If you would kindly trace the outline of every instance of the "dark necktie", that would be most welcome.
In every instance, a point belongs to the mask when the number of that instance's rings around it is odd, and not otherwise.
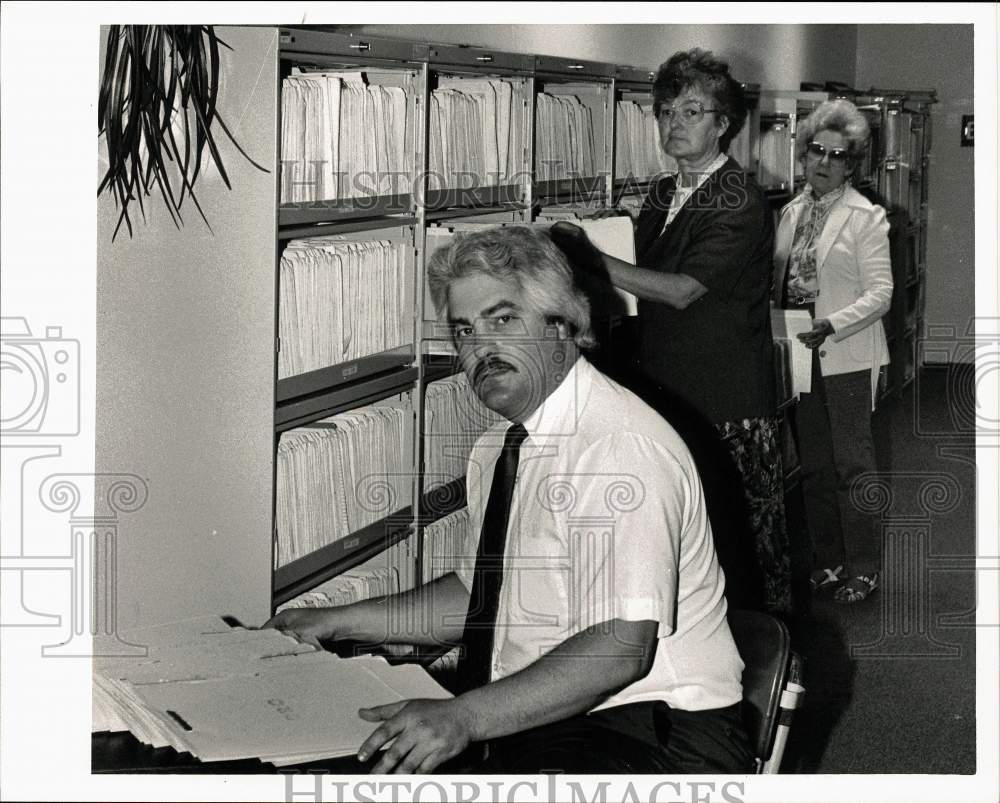
[[[464,691],[484,685],[490,680],[494,633],[502,583],[506,535],[518,466],[520,445],[527,436],[526,428],[516,423],[507,432],[501,453],[495,465],[491,488],[481,530],[468,611],[462,640],[463,648],[457,669],[459,688]]]

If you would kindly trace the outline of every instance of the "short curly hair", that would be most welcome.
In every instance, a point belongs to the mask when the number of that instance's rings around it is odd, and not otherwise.
[[[566,257],[544,230],[522,226],[506,226],[456,235],[451,243],[436,250],[427,264],[427,278],[433,302],[440,315],[447,312],[449,287],[453,281],[473,273],[482,273],[504,281],[512,282],[521,290],[527,303],[547,320],[565,322],[577,347],[588,350],[597,344],[591,325],[590,305],[585,293],[576,283],[572,269]]]
[[[727,62],[714,56],[712,52],[696,48],[688,51],[679,51],[660,67],[653,85],[654,112],[658,117],[661,105],[671,103],[690,88],[696,88],[712,98],[712,103],[716,111],[727,118],[729,126],[719,139],[720,150],[725,153],[733,139],[738,135],[746,120],[748,109],[746,97],[742,84],[731,76]]]
[[[870,128],[866,117],[852,102],[842,99],[838,99],[823,102],[807,117],[798,123],[796,135],[796,148],[798,157],[803,159],[807,147],[817,133],[827,130],[843,134],[847,144],[848,157],[852,165],[856,164],[865,151],[870,138]]]

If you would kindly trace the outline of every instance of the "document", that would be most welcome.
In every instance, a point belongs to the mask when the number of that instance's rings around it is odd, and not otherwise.
[[[343,659],[276,631],[229,627],[221,618],[202,617],[131,632],[129,638],[148,647],[146,657],[96,659],[94,669],[95,729],[129,730],[143,743],[191,753],[202,761],[255,758],[281,765],[354,753],[378,724],[360,719],[357,709],[417,698],[446,699],[452,696],[416,665],[390,666],[384,659],[371,656]]]
[[[771,309],[772,336],[776,340],[782,339],[790,344],[792,387],[793,395],[811,392],[812,352],[796,336],[812,330],[812,318],[807,310],[793,310]]]
[[[138,698],[160,721],[173,723],[174,737],[201,760],[212,761],[255,757],[282,765],[315,758],[342,756],[356,752],[378,724],[361,720],[357,709],[415,698],[445,699],[451,696],[422,670],[414,666],[390,667],[383,659],[371,657],[341,659],[328,653],[328,660],[255,677],[240,676],[206,681],[183,681],[134,687]]]
[[[585,219],[578,222],[594,245],[603,252],[635,266],[635,256],[634,233],[631,219],[623,215],[601,219]],[[637,316],[637,296],[615,287],[615,291],[624,304],[624,314],[628,316]]]

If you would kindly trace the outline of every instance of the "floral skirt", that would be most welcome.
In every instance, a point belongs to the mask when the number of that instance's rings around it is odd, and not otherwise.
[[[771,417],[758,417],[716,424],[716,428],[725,443],[742,477],[744,494],[749,508],[750,520],[749,524],[757,558],[763,575],[765,608],[772,613],[787,614],[792,612],[790,548],[786,524],[782,461],[778,432],[778,419]]]

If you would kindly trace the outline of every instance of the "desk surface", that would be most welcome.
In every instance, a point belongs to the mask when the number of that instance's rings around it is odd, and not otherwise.
[[[113,733],[104,732],[92,734],[91,771],[96,774],[146,774],[150,773],[173,774],[275,774],[281,772],[312,772],[321,771],[333,774],[367,774],[375,762],[374,758],[364,765],[351,756],[323,760],[280,768],[257,759],[245,759],[232,761],[202,762],[189,753],[179,753],[171,747],[153,748],[140,742],[130,733]]]

